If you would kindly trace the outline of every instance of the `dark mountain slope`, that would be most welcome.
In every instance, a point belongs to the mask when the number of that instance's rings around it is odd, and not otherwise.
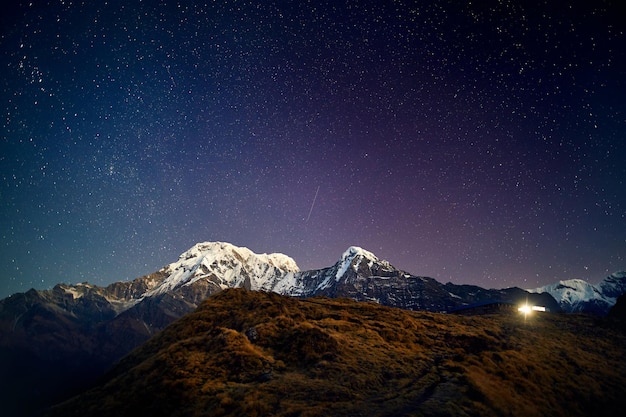
[[[316,298],[303,300],[273,294],[236,289],[224,291],[211,297],[194,312],[180,319],[125,358],[109,373],[98,387],[51,410],[50,416],[218,416],[222,415],[241,416],[443,416],[540,416],[619,416],[626,404],[622,390],[626,382],[625,335],[596,324],[590,316],[539,314],[525,318],[517,314],[470,317],[403,310],[343,299]]]

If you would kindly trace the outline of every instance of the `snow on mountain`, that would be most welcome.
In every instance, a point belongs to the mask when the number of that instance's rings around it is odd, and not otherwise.
[[[366,260],[369,267],[371,268],[374,262],[381,262],[374,254],[356,246],[352,246],[343,253],[338,262],[334,265],[333,270],[337,270],[334,275],[328,274],[325,280],[316,286],[316,290],[323,290],[329,287],[332,283],[333,277],[335,282],[339,282],[341,279],[348,271],[351,266],[353,267],[354,271],[358,271],[360,265],[363,260]]]
[[[374,254],[359,247],[352,246],[343,253],[340,259],[340,264],[334,280],[339,281],[348,270],[350,266],[353,266],[354,270],[358,271],[360,265],[363,260],[367,260],[367,263],[370,269],[374,262],[381,262]]]
[[[95,297],[104,299],[108,303],[110,308],[117,314],[118,314],[130,308],[142,300],[140,297],[120,297],[104,288],[87,283],[78,283],[73,285],[67,284],[58,284],[54,287],[59,294],[63,293],[68,295],[75,301],[79,303],[84,301],[83,298],[91,298]],[[85,301],[88,303],[91,301]]]
[[[598,286],[602,293],[604,295],[615,299],[626,292],[626,271],[618,271],[620,272],[615,272],[610,275],[602,280],[598,285]]]
[[[526,290],[532,293],[540,293],[544,292],[548,293],[554,297],[564,310],[572,312],[587,310],[592,310],[604,312],[614,305],[617,298],[626,291],[626,272],[615,272],[607,277],[597,285],[593,285],[582,279],[574,279],[566,280],[533,289]]]
[[[168,265],[161,270],[167,277],[157,287],[146,293],[147,296],[164,293],[179,287],[191,285],[199,280],[204,279],[221,289],[243,287],[253,290],[271,290],[277,280],[289,273],[299,272],[299,268],[294,260],[286,255],[277,253],[267,254],[257,254],[245,247],[239,247],[223,242],[203,242],[195,245],[180,256],[177,262]]]
[[[304,283],[302,279],[303,273],[301,272],[288,272],[279,279],[275,281],[273,285],[269,290],[277,293],[283,295],[303,296],[305,288]]]
[[[568,280],[563,280],[556,283],[533,289],[526,290],[533,293],[539,293],[546,292],[550,294],[560,303],[565,303],[570,305],[574,305],[580,302],[592,300],[605,300],[605,298],[596,287],[584,280],[580,279],[572,279]]]
[[[396,270],[387,261],[381,260],[374,254],[357,246],[351,246],[342,254],[340,258],[333,266],[317,270],[298,272],[289,272],[276,282],[274,286],[270,290],[283,295],[300,296],[309,296],[325,290],[337,284],[342,280],[349,279],[348,276],[358,275],[359,270],[364,275],[370,276],[375,274],[371,273],[371,269],[376,265],[379,269],[390,270]],[[363,269],[369,270],[364,273]]]

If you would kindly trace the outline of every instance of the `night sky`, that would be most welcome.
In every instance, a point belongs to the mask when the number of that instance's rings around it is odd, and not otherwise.
[[[26,3],[2,9],[0,47],[2,124],[0,142],[0,297],[34,288],[87,281],[100,285],[140,277],[176,260],[179,254],[200,241],[226,241],[259,252],[282,252],[294,258],[302,270],[331,266],[350,245],[361,246],[403,270],[447,282],[497,288],[516,286],[531,288],[564,279],[583,278],[593,283],[626,266],[626,79],[625,38],[626,15],[616,1],[332,1],[56,1]]]

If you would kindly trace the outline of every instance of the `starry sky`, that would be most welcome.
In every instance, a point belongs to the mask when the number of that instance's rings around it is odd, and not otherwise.
[[[564,279],[583,278],[595,283],[614,271],[626,269],[626,103],[625,14],[618,0],[574,1],[489,0],[472,2],[451,0],[419,1],[100,1],[33,1],[6,6],[0,18],[1,109],[0,164],[0,297],[61,282],[103,285],[148,274],[171,262],[198,241],[226,241],[259,252],[282,252],[294,258],[302,270],[331,266],[350,245],[361,246],[403,270],[447,282],[497,288],[515,286],[530,288]]]

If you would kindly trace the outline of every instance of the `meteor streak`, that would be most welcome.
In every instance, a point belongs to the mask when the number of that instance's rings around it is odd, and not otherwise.
[[[305,221],[305,223],[309,221],[314,205],[319,192],[320,186],[318,186],[313,200],[307,217]]]

